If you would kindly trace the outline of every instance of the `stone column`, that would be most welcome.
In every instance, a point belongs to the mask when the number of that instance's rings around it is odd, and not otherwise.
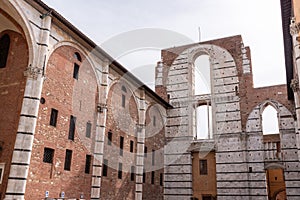
[[[21,110],[19,123],[17,133],[13,154],[8,183],[5,196],[5,200],[11,200],[13,199],[20,200],[24,199],[26,187],[28,172],[30,165],[31,154],[33,145],[35,131],[38,115],[39,106],[44,77],[43,76],[43,72],[45,68],[45,60],[47,55],[47,51],[49,42],[51,23],[51,17],[49,13],[41,16],[42,23],[42,27],[40,30],[40,39],[38,45],[35,50],[36,55],[36,59],[28,67],[24,74],[27,78],[23,102]]]
[[[136,134],[137,140],[137,145],[136,164],[136,179],[135,196],[135,200],[142,200],[143,182],[144,159],[144,152],[145,136],[146,132],[145,131],[146,108],[145,95],[144,91],[141,92],[141,97],[139,101],[139,122],[137,125],[137,136]]]
[[[298,148],[299,150],[300,149],[300,124],[300,102],[299,81],[299,76],[298,74],[300,70],[300,44],[299,40],[300,40],[299,34],[300,30],[300,24],[296,22],[296,18],[292,18],[291,20],[290,29],[290,33],[292,37],[294,56],[293,54],[294,62],[294,68],[296,76],[294,78],[291,82],[291,83],[290,87],[293,89],[295,101],[295,106],[297,123],[296,132],[297,144]],[[298,153],[299,161],[300,159],[300,150],[299,151],[298,149]]]
[[[101,178],[102,174],[103,156],[104,151],[105,133],[106,128],[107,110],[107,106],[106,104],[108,92],[108,80],[109,62],[105,62],[102,73],[101,84],[99,90],[100,94],[99,95],[99,103],[97,107],[97,111],[98,111],[97,117],[96,134],[94,140],[93,166],[92,175],[91,198],[91,200],[96,199],[100,199],[101,195]]]

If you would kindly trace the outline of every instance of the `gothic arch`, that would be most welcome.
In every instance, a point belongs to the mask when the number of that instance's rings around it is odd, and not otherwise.
[[[262,122],[261,115],[265,108],[269,105],[270,105],[276,109],[278,114],[279,128],[279,130],[290,129],[294,127],[294,119],[292,113],[283,105],[277,101],[275,100],[268,100],[261,103],[255,107],[249,115],[246,124],[246,132],[254,132],[252,131],[258,132],[262,132]]]

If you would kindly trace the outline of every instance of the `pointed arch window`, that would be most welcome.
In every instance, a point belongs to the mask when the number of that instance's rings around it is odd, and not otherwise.
[[[278,134],[279,132],[278,114],[277,110],[273,107],[274,106],[269,105],[263,110],[262,117],[262,130],[264,135],[269,134]]]
[[[195,95],[210,94],[211,92],[211,84],[210,67],[210,63],[209,56],[207,55],[201,55],[195,60],[194,65],[194,93]]]
[[[3,35],[0,39],[0,68],[5,68],[6,66],[7,61],[9,52],[10,44],[10,38],[8,34]]]

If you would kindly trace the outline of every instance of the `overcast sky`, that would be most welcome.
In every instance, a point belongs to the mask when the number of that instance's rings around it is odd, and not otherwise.
[[[199,42],[199,34],[198,27],[200,27],[201,37],[201,41],[216,39],[236,35],[242,35],[245,46],[250,46],[252,57],[252,64],[254,76],[254,83],[256,87],[285,83],[285,72],[280,7],[280,0],[171,0],[125,0],[44,0],[45,3],[56,10],[80,30],[100,46],[115,41],[118,36],[123,35],[130,41],[134,41],[132,31],[139,30],[137,33],[145,34],[149,33],[149,27],[155,30],[168,30],[176,36],[172,45],[167,42],[162,42],[152,48],[144,44],[140,44],[140,49],[130,49],[128,46],[128,52],[121,52],[123,55],[114,55],[124,66],[133,71],[141,66],[153,67],[160,58],[160,48],[166,48],[183,44],[181,43]],[[147,82],[151,82],[151,80],[146,80],[144,71],[136,70],[140,78]],[[130,32],[131,37],[125,34]],[[178,38],[182,41],[176,42]],[[156,35],[160,32],[156,31]]]

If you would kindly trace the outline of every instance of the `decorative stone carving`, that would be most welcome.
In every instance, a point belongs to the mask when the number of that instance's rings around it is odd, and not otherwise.
[[[104,109],[107,109],[107,105],[105,104],[101,104],[100,102],[97,106],[97,110],[99,113],[103,113]]]
[[[24,76],[30,78],[34,79],[35,80],[37,79],[38,75],[42,74],[43,70],[43,69],[36,67],[32,67],[31,65],[29,66],[28,66],[26,70],[24,72]]]
[[[291,17],[290,32],[290,33],[292,36],[298,34],[300,31],[300,23],[296,23],[296,19],[293,17],[292,19]]]
[[[290,86],[294,92],[300,91],[299,90],[299,83],[298,78],[295,78],[291,80]]]

